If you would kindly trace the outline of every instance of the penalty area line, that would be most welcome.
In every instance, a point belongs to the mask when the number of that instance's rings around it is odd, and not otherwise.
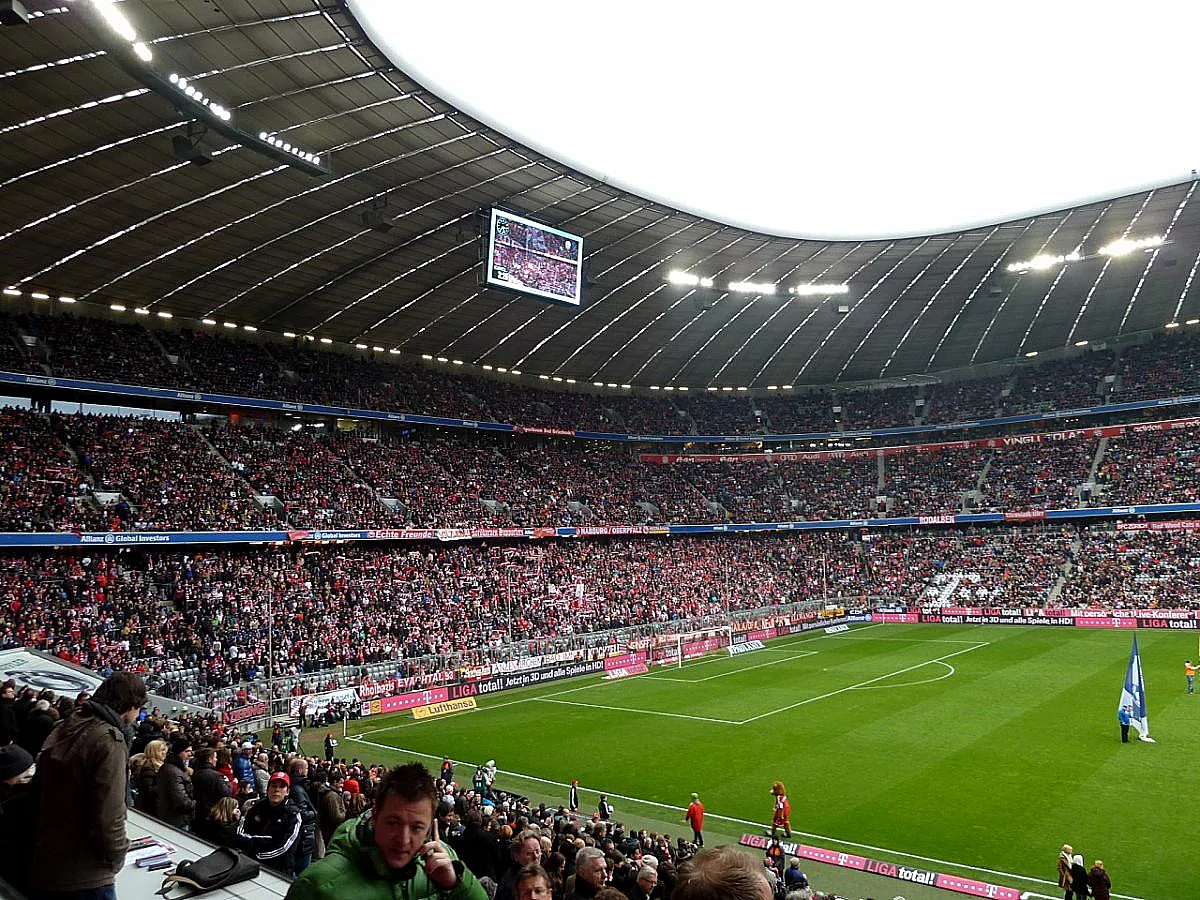
[[[532,699],[542,702],[596,709],[600,709],[665,717],[676,718],[720,724],[733,725],[740,725],[736,721],[686,714],[612,706],[557,699],[550,697],[537,697]]]
[[[981,642],[973,646],[947,654],[932,660],[925,661],[851,685],[808,698],[762,714],[742,720],[735,724],[744,725],[758,721],[762,719],[798,708],[804,705],[833,697],[852,690],[865,687],[895,676],[975,650],[990,645],[986,642]]]
[[[803,837],[817,842],[870,851],[883,855],[896,856],[966,871],[1039,885],[1055,887],[1057,883],[1040,878],[941,859],[889,848],[813,833],[793,830],[793,837]],[[685,813],[685,808],[582,785],[581,789],[594,793],[604,793],[611,798],[680,814]],[[354,741],[388,751],[439,761],[442,757],[420,751],[383,744],[352,737]],[[498,770],[500,774],[564,790],[569,787],[566,783],[506,770]],[[759,831],[768,826],[764,823],[737,818],[706,811],[706,817]],[[1145,900],[1135,896],[1114,893],[1110,895],[1119,900]],[[474,766],[478,764],[465,760],[452,760],[456,764]]]

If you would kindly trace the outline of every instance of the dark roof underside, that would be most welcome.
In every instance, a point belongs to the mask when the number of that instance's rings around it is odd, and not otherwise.
[[[327,156],[334,174],[318,180],[209,133],[214,162],[198,168],[172,156],[171,137],[185,130],[169,101],[147,90],[113,60],[88,19],[47,1],[29,7],[45,13],[27,25],[0,28],[0,283],[109,306],[110,302],[318,336],[586,381],[688,386],[846,383],[941,372],[1149,330],[1200,315],[1200,294],[1194,289],[1200,204],[1190,202],[1195,182],[963,233],[873,242],[790,241],[703,220],[607,187],[540,156],[460,113],[391,67],[364,38],[349,13],[302,0],[155,3],[127,0],[119,6],[152,45],[157,69],[185,74],[244,122]],[[581,310],[480,288],[476,212],[497,203],[584,235],[590,279]],[[700,293],[663,283],[670,269],[689,269],[718,281],[848,282],[851,293],[827,298]],[[1004,271],[1010,261],[1079,250],[1083,261],[1021,276]],[[1164,246],[1114,259],[1094,255],[1109,240],[1166,234]],[[368,229],[361,215],[385,202],[391,231]],[[846,185],[847,204],[871,185]]]

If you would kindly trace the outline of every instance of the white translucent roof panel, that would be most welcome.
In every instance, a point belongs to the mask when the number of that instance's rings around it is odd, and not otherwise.
[[[349,0],[355,17],[396,65],[458,107],[538,151],[620,188],[718,221],[782,236],[845,239],[909,236],[960,230],[1178,182],[1200,164],[1200,119],[1189,113],[1194,81],[1190,68],[1200,4],[1083,2],[885,2],[696,4],[691,2],[501,3],[408,4],[387,0]]]

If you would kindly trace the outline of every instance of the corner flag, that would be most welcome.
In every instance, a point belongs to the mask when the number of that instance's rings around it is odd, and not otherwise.
[[[1140,740],[1147,742],[1155,742],[1149,735],[1149,728],[1142,669],[1136,634],[1135,633],[1127,671],[1118,709],[1124,709],[1129,713],[1132,725],[1138,730]]]

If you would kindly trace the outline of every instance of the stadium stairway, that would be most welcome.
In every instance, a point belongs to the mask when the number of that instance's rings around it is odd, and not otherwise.
[[[983,498],[983,488],[986,482],[992,463],[996,456],[996,451],[993,451],[985,461],[979,473],[974,486],[974,491],[977,498]]]
[[[286,517],[286,506],[277,497],[260,494],[244,477],[241,471],[235,468],[229,461],[211,441],[202,426],[196,425],[191,427],[199,439],[219,461],[223,467],[233,472],[244,483],[256,502],[265,509],[275,511],[282,526],[291,529]]]
[[[1046,602],[1047,608],[1056,606],[1059,597],[1070,580],[1075,564],[1073,560],[1077,558],[1082,546],[1082,539],[1077,536],[1071,541],[1069,558],[1062,565],[1056,582],[1049,592]]]
[[[181,356],[170,354],[159,338],[155,331],[142,325],[147,341],[158,350],[171,366],[173,368],[177,370],[182,371],[184,367]]]
[[[1106,437],[1102,437],[1098,441],[1095,455],[1088,473],[1088,479],[1090,483],[1095,484],[1097,476],[1101,468],[1103,461],[1110,439]]]

